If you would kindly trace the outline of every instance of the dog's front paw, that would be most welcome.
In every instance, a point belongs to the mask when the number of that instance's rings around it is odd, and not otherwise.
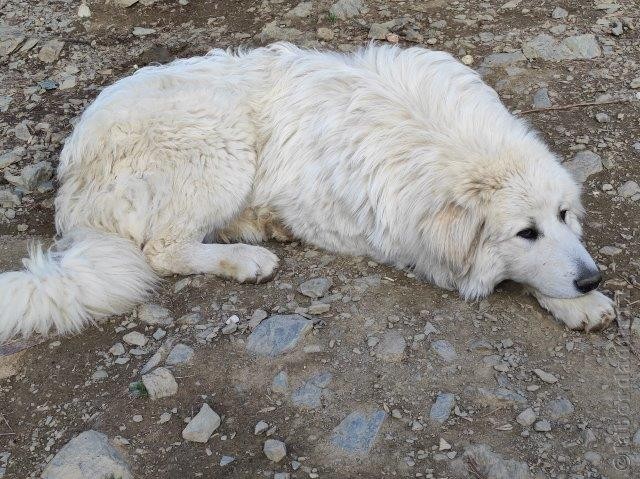
[[[563,322],[571,329],[577,330],[594,331],[606,328],[616,317],[616,313],[613,301],[603,294],[597,291],[593,291],[583,296],[570,299],[563,299],[547,297],[540,294],[534,294],[543,308],[548,310],[554,317]]]
[[[261,283],[268,281],[275,275],[278,266],[279,260],[277,256],[265,248],[257,246],[241,244],[234,245],[234,256],[224,261],[229,265],[226,276],[229,276],[240,282]]]

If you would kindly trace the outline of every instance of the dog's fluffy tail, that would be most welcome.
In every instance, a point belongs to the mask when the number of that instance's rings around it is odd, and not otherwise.
[[[45,334],[53,330],[60,334],[79,332],[87,322],[128,311],[151,291],[157,282],[157,277],[148,264],[140,248],[132,242],[116,235],[81,229],[65,236],[56,246],[55,250],[43,251],[41,245],[32,245],[29,258],[23,259],[24,270],[0,274],[0,343],[18,335],[26,337],[35,332]]]

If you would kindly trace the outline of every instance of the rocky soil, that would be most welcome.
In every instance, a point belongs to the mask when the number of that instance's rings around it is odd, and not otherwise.
[[[471,303],[365,258],[340,257],[297,243],[269,245],[283,261],[275,280],[263,285],[241,285],[212,277],[169,278],[152,301],[126,316],[113,318],[74,337],[41,339],[0,345],[0,478],[164,477],[298,478],[393,477],[514,479],[527,478],[640,478],[640,387],[638,354],[640,337],[640,187],[640,8],[634,0],[387,1],[193,0],[38,0],[0,0],[0,271],[18,267],[30,240],[48,241],[54,234],[52,201],[56,188],[54,173],[60,148],[76,118],[103,87],[145,65],[207,52],[211,47],[255,46],[282,39],[312,47],[350,51],[371,40],[447,50],[480,72],[514,112],[525,115],[584,184],[586,243],[605,273],[604,291],[616,299],[620,313],[617,323],[602,333],[586,334],[567,331],[510,283],[484,301]]]

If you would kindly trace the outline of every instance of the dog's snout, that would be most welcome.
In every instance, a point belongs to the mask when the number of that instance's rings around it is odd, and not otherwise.
[[[600,283],[602,278],[601,273],[597,270],[588,270],[583,273],[580,276],[574,283],[578,291],[585,294],[597,288]]]

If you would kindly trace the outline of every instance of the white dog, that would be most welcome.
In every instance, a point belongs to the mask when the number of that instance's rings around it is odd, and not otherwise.
[[[478,75],[446,53],[372,45],[352,55],[304,50],[282,43],[236,55],[217,50],[206,56],[143,69],[105,89],[82,116],[62,150],[58,174],[61,185],[56,201],[56,226],[61,239],[51,253],[34,247],[23,271],[0,274],[0,339],[39,332],[74,333],[92,319],[127,312],[153,288],[158,275],[208,273],[250,282],[271,279],[278,264],[277,256],[259,246],[227,241],[257,242],[291,236],[337,253],[372,256],[377,261],[412,270],[421,277],[473,300],[489,294],[498,282],[509,279],[528,285],[542,306],[571,328],[590,330],[605,326],[616,316],[612,301],[595,290],[602,276],[581,242],[579,187],[539,138],[522,122],[512,116]]]

